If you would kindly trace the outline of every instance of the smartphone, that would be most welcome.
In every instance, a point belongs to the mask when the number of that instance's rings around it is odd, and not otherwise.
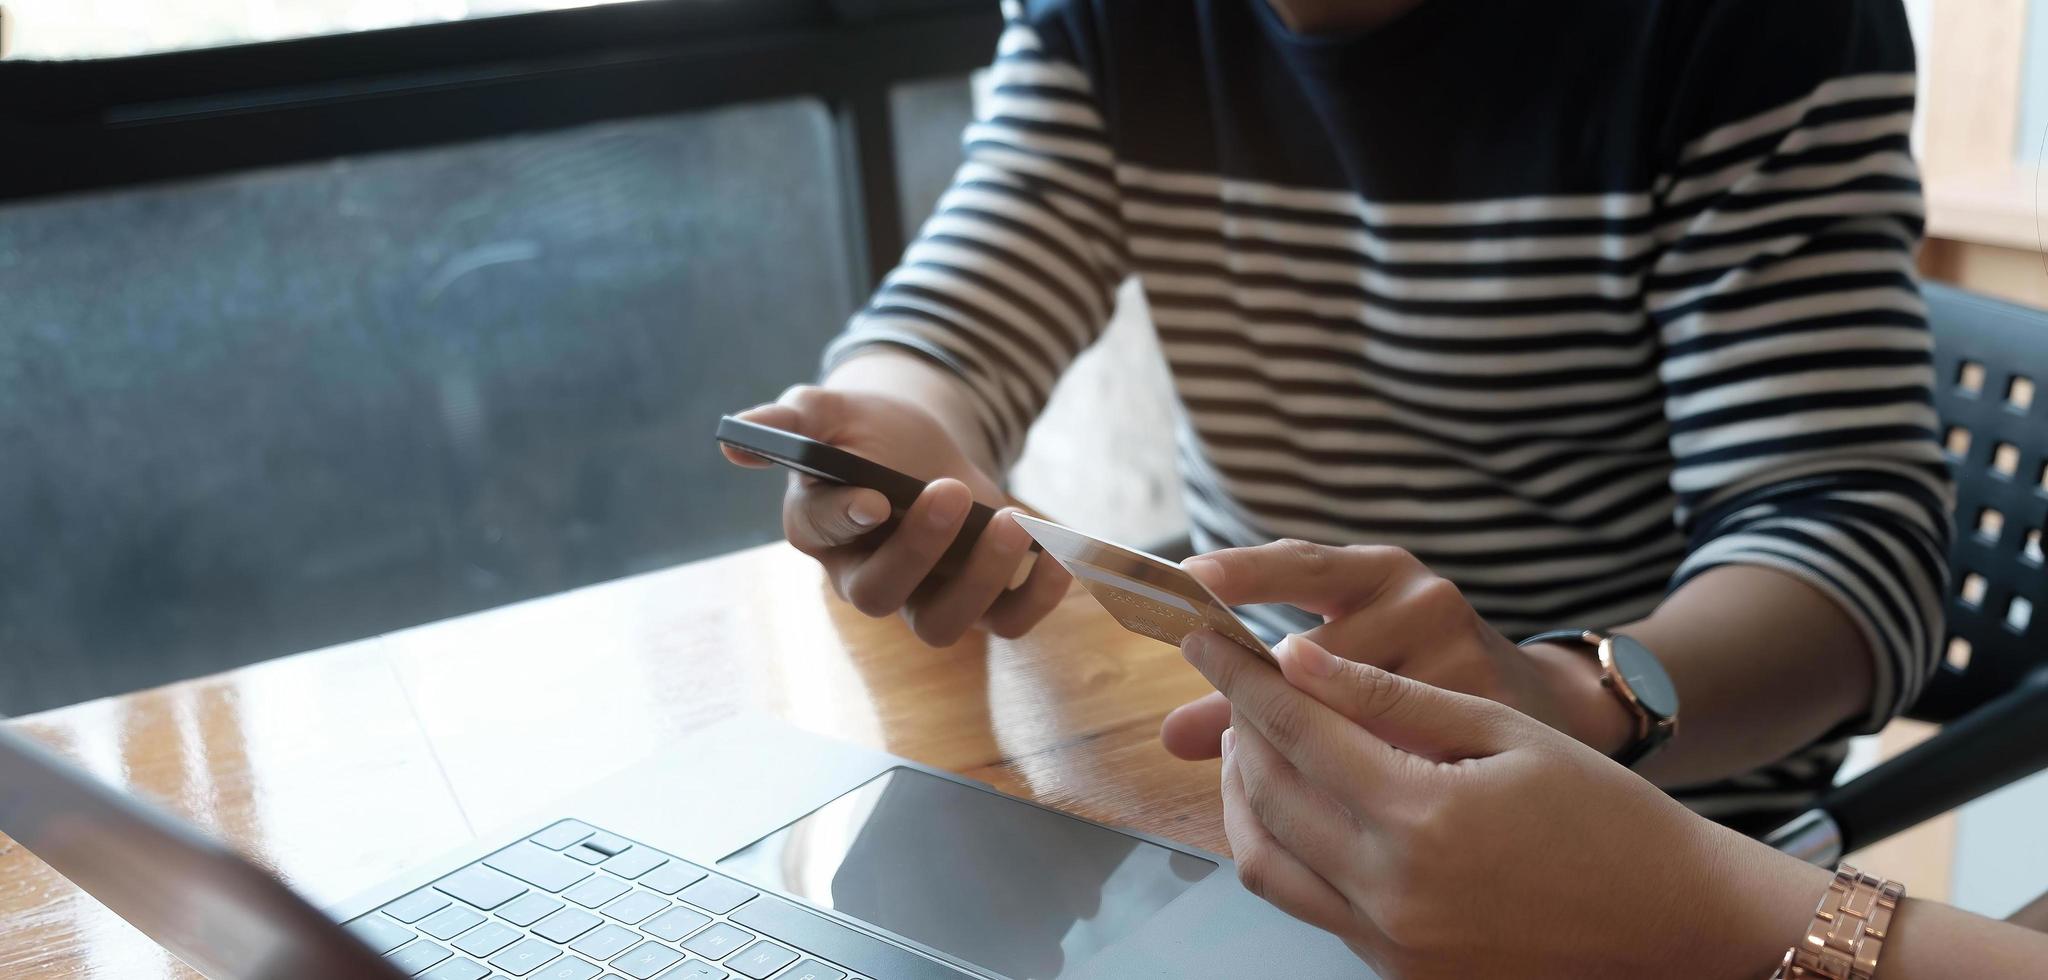
[[[871,533],[887,533],[924,490],[926,482],[845,450],[794,433],[724,415],[717,428],[716,438],[719,443],[796,471],[834,483],[876,490],[889,500],[893,511],[890,519]],[[962,568],[978,538],[996,512],[980,502],[975,502],[951,546],[933,567],[932,575],[949,576]],[[1034,542],[1031,551],[1039,551],[1041,546]]]
[[[1085,587],[1101,606],[1127,630],[1178,646],[1188,633],[1206,627],[1270,660],[1277,661],[1270,648],[1223,602],[1175,562],[1135,549],[1118,545],[1040,518],[1018,515],[1018,523]]]

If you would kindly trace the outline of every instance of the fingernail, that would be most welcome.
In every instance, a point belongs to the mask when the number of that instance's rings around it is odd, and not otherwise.
[[[990,524],[991,531],[999,535],[998,539],[1005,548],[1018,551],[1026,550],[1034,541],[1024,527],[1014,520],[1015,511],[1007,508],[998,511]]]
[[[949,494],[946,498],[935,500],[929,514],[929,521],[932,526],[943,528],[949,528],[960,521],[972,504],[971,498],[963,499]]]
[[[1290,634],[1283,639],[1276,653],[1297,663],[1304,672],[1311,676],[1326,677],[1333,673],[1336,667],[1336,657],[1315,643],[1297,635]]]
[[[1181,563],[1182,569],[1213,590],[1219,585],[1222,573],[1221,565],[1210,558],[1197,556],[1187,559]]]
[[[1204,633],[1197,631],[1188,634],[1181,642],[1181,648],[1184,658],[1192,662],[1207,652],[1207,646],[1211,642],[1209,637]]]
[[[1236,738],[1234,728],[1226,728],[1223,732],[1221,738],[1221,746],[1222,754],[1226,757],[1230,756],[1234,751]]]
[[[889,508],[886,502],[879,502],[872,498],[863,497],[855,501],[848,509],[848,517],[857,525],[864,528],[869,528],[879,525],[888,516]]]

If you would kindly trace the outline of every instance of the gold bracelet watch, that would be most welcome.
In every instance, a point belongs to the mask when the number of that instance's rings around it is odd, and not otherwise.
[[[1872,980],[1880,955],[1904,892],[1903,884],[1863,873],[1846,864],[1841,864],[1822,899],[1802,941],[1788,950],[1771,980]]]

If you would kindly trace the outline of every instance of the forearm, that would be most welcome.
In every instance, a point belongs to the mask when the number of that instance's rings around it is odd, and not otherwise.
[[[1004,475],[996,450],[977,423],[979,417],[973,393],[959,377],[917,355],[895,347],[880,345],[868,348],[836,366],[824,380],[825,387],[883,395],[912,402],[931,415],[975,466],[1000,485]]]
[[[1648,779],[1665,786],[1695,785],[1733,776],[1779,759],[1811,743],[1843,721],[1867,709],[1873,683],[1872,653],[1856,624],[1831,598],[1792,576],[1762,566],[1730,565],[1706,571],[1672,594],[1648,618],[1614,627],[1644,642],[1663,662],[1680,694],[1680,729],[1665,748],[1638,767]],[[1626,719],[1613,698],[1603,693],[1573,701],[1593,713],[1570,722],[1575,734],[1599,748],[1605,741],[1626,737]],[[1584,659],[1583,652],[1534,649],[1542,656]]]
[[[2009,917],[2006,921],[2039,932],[2048,933],[2048,892],[2044,892],[2041,896]]]
[[[1832,875],[1829,870],[1812,866],[1717,826],[1709,831],[1708,848],[1723,848],[1711,901],[1700,908],[1714,923],[1699,932],[1700,948],[1687,953],[1695,962],[1716,964],[1714,974],[1734,980],[1765,980],[1771,966],[1758,964],[1760,955],[1775,964],[1787,948],[1802,939]],[[1881,980],[1990,980],[2034,976],[2048,959],[2048,935],[1978,916],[1944,904],[1910,898],[1913,882],[1907,881],[1908,897],[1891,920],[1876,975]]]
[[[2048,934],[1985,918],[1936,902],[1914,900],[1910,896],[1893,919],[1889,940],[1885,944],[1878,976],[1888,980],[1979,980],[2036,976],[2048,960]]]

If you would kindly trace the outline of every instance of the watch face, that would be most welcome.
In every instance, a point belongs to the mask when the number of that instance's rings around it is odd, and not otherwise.
[[[1651,652],[1639,642],[1630,637],[1618,634],[1609,637],[1614,670],[1627,685],[1646,710],[1660,718],[1672,718],[1678,714],[1678,696],[1667,672]]]

